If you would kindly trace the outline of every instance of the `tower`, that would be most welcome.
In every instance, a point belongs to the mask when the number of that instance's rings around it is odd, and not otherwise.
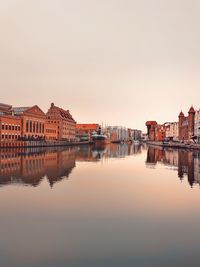
[[[182,127],[185,117],[183,112],[181,111],[179,115],[179,121],[178,125],[179,129],[178,128],[179,135],[179,139],[180,141],[183,140],[183,134]]]
[[[192,105],[188,113],[188,131],[189,139],[191,139],[194,135],[195,119],[195,111],[193,107]]]

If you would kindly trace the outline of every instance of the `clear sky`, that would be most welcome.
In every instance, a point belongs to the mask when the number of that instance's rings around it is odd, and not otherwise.
[[[52,102],[66,109],[70,109],[77,122],[102,122],[113,125],[122,125],[134,128],[145,129],[144,124],[146,120],[157,120],[158,122],[175,121],[181,108],[186,113],[192,103],[198,109],[200,105],[200,0],[194,0],[35,0],[0,0],[0,102],[7,103],[17,106],[29,106],[37,103],[45,112]]]

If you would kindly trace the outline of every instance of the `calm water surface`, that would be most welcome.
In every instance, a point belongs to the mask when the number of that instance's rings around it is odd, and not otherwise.
[[[199,210],[200,198],[200,153],[174,150],[164,150],[151,147],[147,148],[138,146],[118,145],[114,145],[104,148],[82,147],[59,149],[19,151],[0,151],[0,267],[128,267],[191,266],[200,266],[200,214]]]

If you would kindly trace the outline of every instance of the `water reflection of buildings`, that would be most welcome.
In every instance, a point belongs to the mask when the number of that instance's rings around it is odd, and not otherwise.
[[[178,173],[178,177],[182,180],[186,174],[188,178],[188,182],[192,187],[195,183],[200,185],[200,152],[189,151],[181,150],[172,150],[149,147],[147,153],[147,159],[146,163],[148,167],[154,167],[158,162],[163,164],[167,166],[173,167]]]
[[[11,184],[21,184],[35,186],[39,185],[45,176],[48,180],[50,185],[53,186],[53,184],[69,176],[72,170],[75,166],[75,149],[66,149],[68,150],[51,151],[45,152],[47,151],[31,151],[24,153],[21,151],[1,151],[0,156],[0,185]]]
[[[57,182],[69,177],[69,176],[73,169],[76,165],[76,161],[98,162],[105,158],[115,158],[124,157],[128,155],[136,154],[141,153],[141,146],[124,145],[118,144],[120,145],[111,145],[106,147],[98,148],[98,149],[92,146],[86,146],[62,148],[55,150],[55,148],[46,150],[44,149],[35,148],[27,150],[20,149],[20,150],[13,149],[9,150],[0,150],[0,185],[13,184],[21,184],[25,185],[38,186],[43,179],[47,179],[51,187]]]

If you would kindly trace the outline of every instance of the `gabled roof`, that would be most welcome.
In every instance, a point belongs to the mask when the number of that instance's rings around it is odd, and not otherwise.
[[[184,113],[181,111],[179,115],[179,117],[184,117]]]
[[[36,105],[35,105],[31,107],[16,107],[12,108],[12,110],[14,113],[14,115],[19,115],[19,116],[24,114],[25,113],[31,115],[40,116],[44,116],[45,118],[45,113]]]
[[[0,103],[0,110],[10,111],[12,107],[11,105],[3,104],[5,103]]]
[[[189,111],[189,113],[195,113],[194,107],[192,105]]]
[[[70,110],[65,110],[61,108],[56,106],[55,106],[52,102],[51,107],[50,109],[47,113],[47,115],[50,110],[51,111],[51,109],[52,109],[56,110],[58,114],[61,118],[70,120],[74,122],[75,122],[75,121],[69,111]]]

